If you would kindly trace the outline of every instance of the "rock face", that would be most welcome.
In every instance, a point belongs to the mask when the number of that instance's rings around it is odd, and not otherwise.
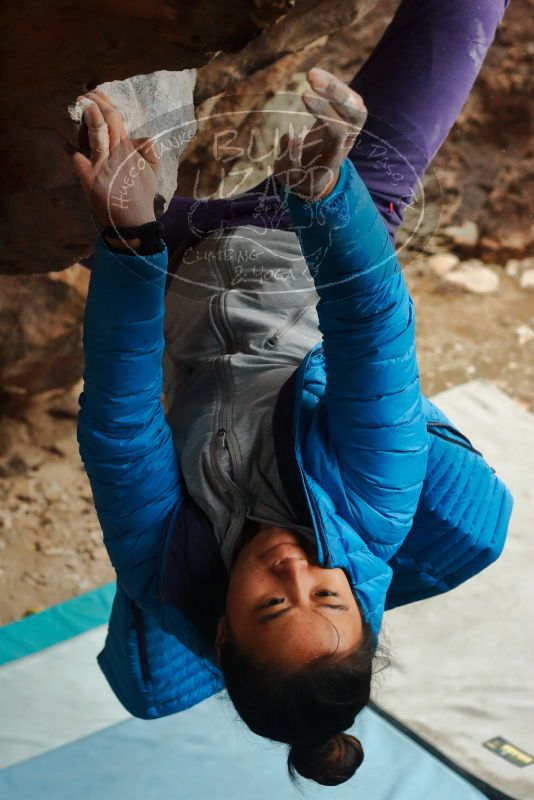
[[[235,185],[241,178],[228,179],[231,172],[239,173],[240,169],[253,170],[238,191],[245,191],[265,178],[265,163],[261,156],[272,148],[273,128],[283,115],[286,130],[289,117],[297,129],[300,119],[291,116],[294,109],[301,115],[305,110],[299,96],[303,89],[310,89],[301,73],[324,59],[343,33],[354,33],[360,26],[356,25],[375,4],[376,0],[320,0],[316,2],[297,1],[292,11],[237,54],[220,53],[198,70],[195,94],[200,131],[186,151],[180,170],[178,189],[180,194],[189,195],[196,192],[202,196],[227,196],[236,191]],[[214,158],[215,131],[232,131],[232,138],[223,159]],[[326,67],[343,77],[342,65],[337,58],[337,63]],[[365,22],[373,21],[373,14]]]
[[[129,116],[131,131],[151,118],[151,92],[165,92],[165,79],[169,92],[177,72],[197,70],[195,101],[197,115],[219,113],[231,119],[250,110],[248,122],[253,125],[255,111],[250,109],[250,95],[263,96],[269,104],[278,90],[299,91],[292,77],[316,63],[335,72],[344,80],[350,79],[377,42],[399,0],[382,0],[361,25],[362,16],[375,5],[376,0],[205,0],[187,4],[178,0],[98,0],[94,3],[27,0],[22,14],[16,0],[6,0],[0,11],[4,31],[9,31],[2,41],[3,102],[0,106],[1,135],[4,154],[0,206],[0,272],[15,276],[64,270],[91,252],[95,232],[85,200],[70,167],[69,148],[77,143],[78,130],[68,110],[78,95],[98,85],[122,104],[141,96],[140,117]],[[475,247],[446,243],[464,258],[478,257],[485,262],[502,265],[509,259],[524,259],[534,239],[528,179],[534,160],[528,99],[532,93],[530,29],[525,24],[532,0],[516,0],[510,6],[472,94],[454,130],[435,160],[443,196],[442,224],[460,226],[466,219],[475,222],[481,235]],[[58,288],[53,277],[37,276],[29,278],[0,278],[0,388],[31,393],[55,386],[65,386],[81,373],[80,335],[84,289]],[[191,193],[199,166],[208,192],[216,189],[219,177],[204,143],[210,139],[210,127],[199,120],[199,133],[180,163],[179,192]],[[35,312],[40,308],[56,309],[42,326]],[[432,271],[457,272],[450,262],[435,263]],[[176,176],[170,174],[164,193],[169,194]],[[526,266],[516,269],[518,283]],[[168,108],[177,109],[174,96]],[[62,324],[66,335],[57,337]]]
[[[81,377],[83,367],[81,333],[81,326],[89,273],[82,265],[75,265],[68,270],[44,275],[20,276],[0,276],[0,395],[26,397],[41,392],[61,387],[68,388]]]
[[[174,72],[162,70],[148,75],[138,75],[123,81],[109,81],[98,86],[121,111],[127,133],[135,138],[150,137],[154,139],[154,151],[161,165],[157,190],[164,202],[163,212],[176,190],[179,159],[185,148],[195,135],[197,127],[193,103],[193,92],[197,70],[191,69]],[[76,102],[68,108],[69,114],[78,126],[78,135],[87,130],[81,123],[83,111]]]
[[[2,167],[0,274],[25,274],[64,269],[91,252],[94,230],[82,192],[70,168],[69,151],[77,142],[77,130],[68,111],[76,97],[89,89],[138,76],[130,85],[119,90],[140,98],[144,106],[139,117],[145,122],[152,110],[152,90],[158,114],[162,108],[175,109],[182,98],[174,96],[176,84],[173,78],[161,84],[162,73],[184,71],[202,65],[219,53],[211,73],[203,80],[202,97],[230,88],[245,77],[278,60],[282,54],[297,53],[309,43],[355,20],[360,12],[374,5],[375,0],[254,0],[199,0],[193,4],[177,0],[95,0],[66,4],[58,0],[28,0],[22,13],[16,0],[6,0],[0,13],[1,29],[10,33],[2,41],[3,100],[0,110],[3,150],[9,155]],[[174,176],[166,177],[166,194],[170,192]],[[28,219],[32,222],[32,236],[26,236]],[[120,88],[112,85],[114,97]]]
[[[28,0],[22,15],[16,0],[7,0],[0,12],[2,27],[10,33],[2,39],[3,102],[0,107],[3,151],[10,156],[3,162],[0,207],[0,300],[0,394],[27,395],[72,384],[82,375],[81,330],[87,273],[80,265],[58,274],[92,252],[95,230],[84,195],[70,167],[72,147],[83,147],[75,98],[92,88],[100,88],[121,108],[129,134],[136,136],[149,136],[178,128],[191,134],[196,127],[191,109],[197,67],[203,66],[194,104],[225,105],[220,93],[262,92],[270,94],[285,87],[310,56],[317,57],[331,33],[346,28],[374,6],[376,0],[232,0],[199,0],[195,4],[176,0],[95,0],[66,5],[58,0]],[[183,147],[175,142],[166,152],[159,192],[168,203],[176,188],[177,158]],[[192,161],[207,158],[201,143],[191,150]]]

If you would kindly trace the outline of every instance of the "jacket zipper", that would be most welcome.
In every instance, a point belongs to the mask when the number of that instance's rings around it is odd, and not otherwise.
[[[152,678],[149,666],[147,648],[144,627],[144,622],[141,609],[131,599],[131,605],[133,617],[133,622],[136,635],[140,660],[141,672],[144,682],[150,682]]]
[[[265,342],[264,346],[268,347],[272,347],[276,346],[283,335],[288,332],[317,300],[317,296],[314,294],[314,298],[308,303],[295,309],[289,316],[284,324],[270,336]]]
[[[321,348],[318,343],[304,358],[300,366],[301,372],[295,390],[294,426],[295,432],[293,445],[302,482],[308,499],[314,512],[313,516],[314,528],[326,555],[326,562],[330,562],[330,553],[320,514],[313,494],[307,483],[304,471],[301,463],[299,442],[300,436],[300,411],[298,407],[297,399],[301,394],[304,377],[309,359]],[[482,456],[481,452],[474,448],[469,439],[454,427],[445,423],[433,420],[426,423],[429,432],[441,438]],[[451,436],[444,435],[438,428],[442,429],[461,438],[464,442],[459,442]],[[494,473],[496,471],[490,467]]]
[[[164,577],[164,557],[166,553],[170,535],[171,536],[174,529],[177,517],[179,513],[179,509],[176,506],[169,514],[166,521],[158,553],[157,572],[158,579],[157,584],[157,598],[159,602],[163,602],[162,586]]]
[[[319,511],[313,494],[307,484],[304,471],[299,461],[298,463],[302,481],[309,499],[313,508],[314,514],[313,516],[316,532],[321,543],[323,552],[325,556],[325,566],[329,565],[331,558],[327,538],[324,529],[321,516]]]
[[[446,423],[438,421],[427,421],[426,425],[429,432],[445,440],[453,443],[459,446],[469,450],[477,454],[482,456],[482,453],[476,449],[474,447],[468,438],[454,427]],[[440,428],[450,433],[450,434],[459,436],[464,442],[459,442],[449,436],[445,435],[438,430],[433,430],[433,428]]]
[[[325,567],[331,562],[331,556],[326,535],[324,529],[321,516],[312,492],[307,483],[305,475],[299,455],[300,451],[299,441],[300,433],[300,413],[297,412],[298,406],[295,401],[294,420],[294,425],[295,433],[293,445],[297,458],[297,462],[306,495],[312,507],[313,511],[312,516],[316,535],[321,543],[322,549],[325,556]],[[300,397],[304,376],[308,362],[312,354],[316,352],[320,345],[316,345],[304,358],[304,362],[301,366],[301,371],[296,389],[296,398]]]

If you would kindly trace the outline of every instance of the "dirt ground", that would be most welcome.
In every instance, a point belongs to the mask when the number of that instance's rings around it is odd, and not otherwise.
[[[425,245],[425,252],[407,265],[406,274],[417,312],[418,352],[423,389],[427,396],[473,379],[488,379],[530,411],[534,394],[534,290],[521,287],[521,272],[509,259],[527,257],[532,234],[531,188],[532,142],[529,136],[528,108],[532,92],[530,77],[534,50],[526,22],[530,0],[514,0],[472,96],[450,138],[432,166],[444,193],[440,226]],[[40,395],[27,404],[13,403],[0,416],[0,624],[15,620],[114,579],[104,546],[89,486],[79,458],[76,440],[76,420],[80,384],[67,393]],[[431,253],[456,252],[462,260],[473,257],[480,258],[500,281],[496,291],[485,294],[469,292],[433,273],[428,264]],[[445,225],[473,219],[481,230],[476,242],[466,250],[444,234]],[[382,22],[368,31],[367,50]],[[336,45],[346,49],[348,33]]]

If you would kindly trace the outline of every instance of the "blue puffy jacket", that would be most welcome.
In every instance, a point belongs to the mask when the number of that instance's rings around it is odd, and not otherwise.
[[[324,200],[308,204],[286,193],[293,223],[320,298],[317,308],[323,341],[307,354],[296,373],[292,403],[294,439],[291,455],[315,526],[320,561],[324,566],[344,568],[375,634],[380,630],[383,610],[448,590],[480,571],[500,555],[511,511],[511,495],[482,457],[442,413],[420,393],[416,356],[414,311],[391,240],[367,190],[350,161],[344,161],[335,190]],[[117,572],[117,590],[106,645],[98,660],[114,692],[132,714],[146,718],[162,716],[191,706],[223,687],[221,674],[187,614],[161,590],[174,541],[202,542],[204,522],[189,503],[170,429],[161,406],[163,335],[163,303],[168,253],[144,257],[112,253],[98,237],[86,308],[84,330],[85,369],[77,435],[110,558]]]

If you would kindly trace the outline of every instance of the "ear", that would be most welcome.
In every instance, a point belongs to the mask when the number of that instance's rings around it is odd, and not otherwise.
[[[215,648],[218,658],[220,655],[220,651],[222,647],[226,642],[227,636],[226,618],[223,614],[219,620],[217,626],[215,642]]]

